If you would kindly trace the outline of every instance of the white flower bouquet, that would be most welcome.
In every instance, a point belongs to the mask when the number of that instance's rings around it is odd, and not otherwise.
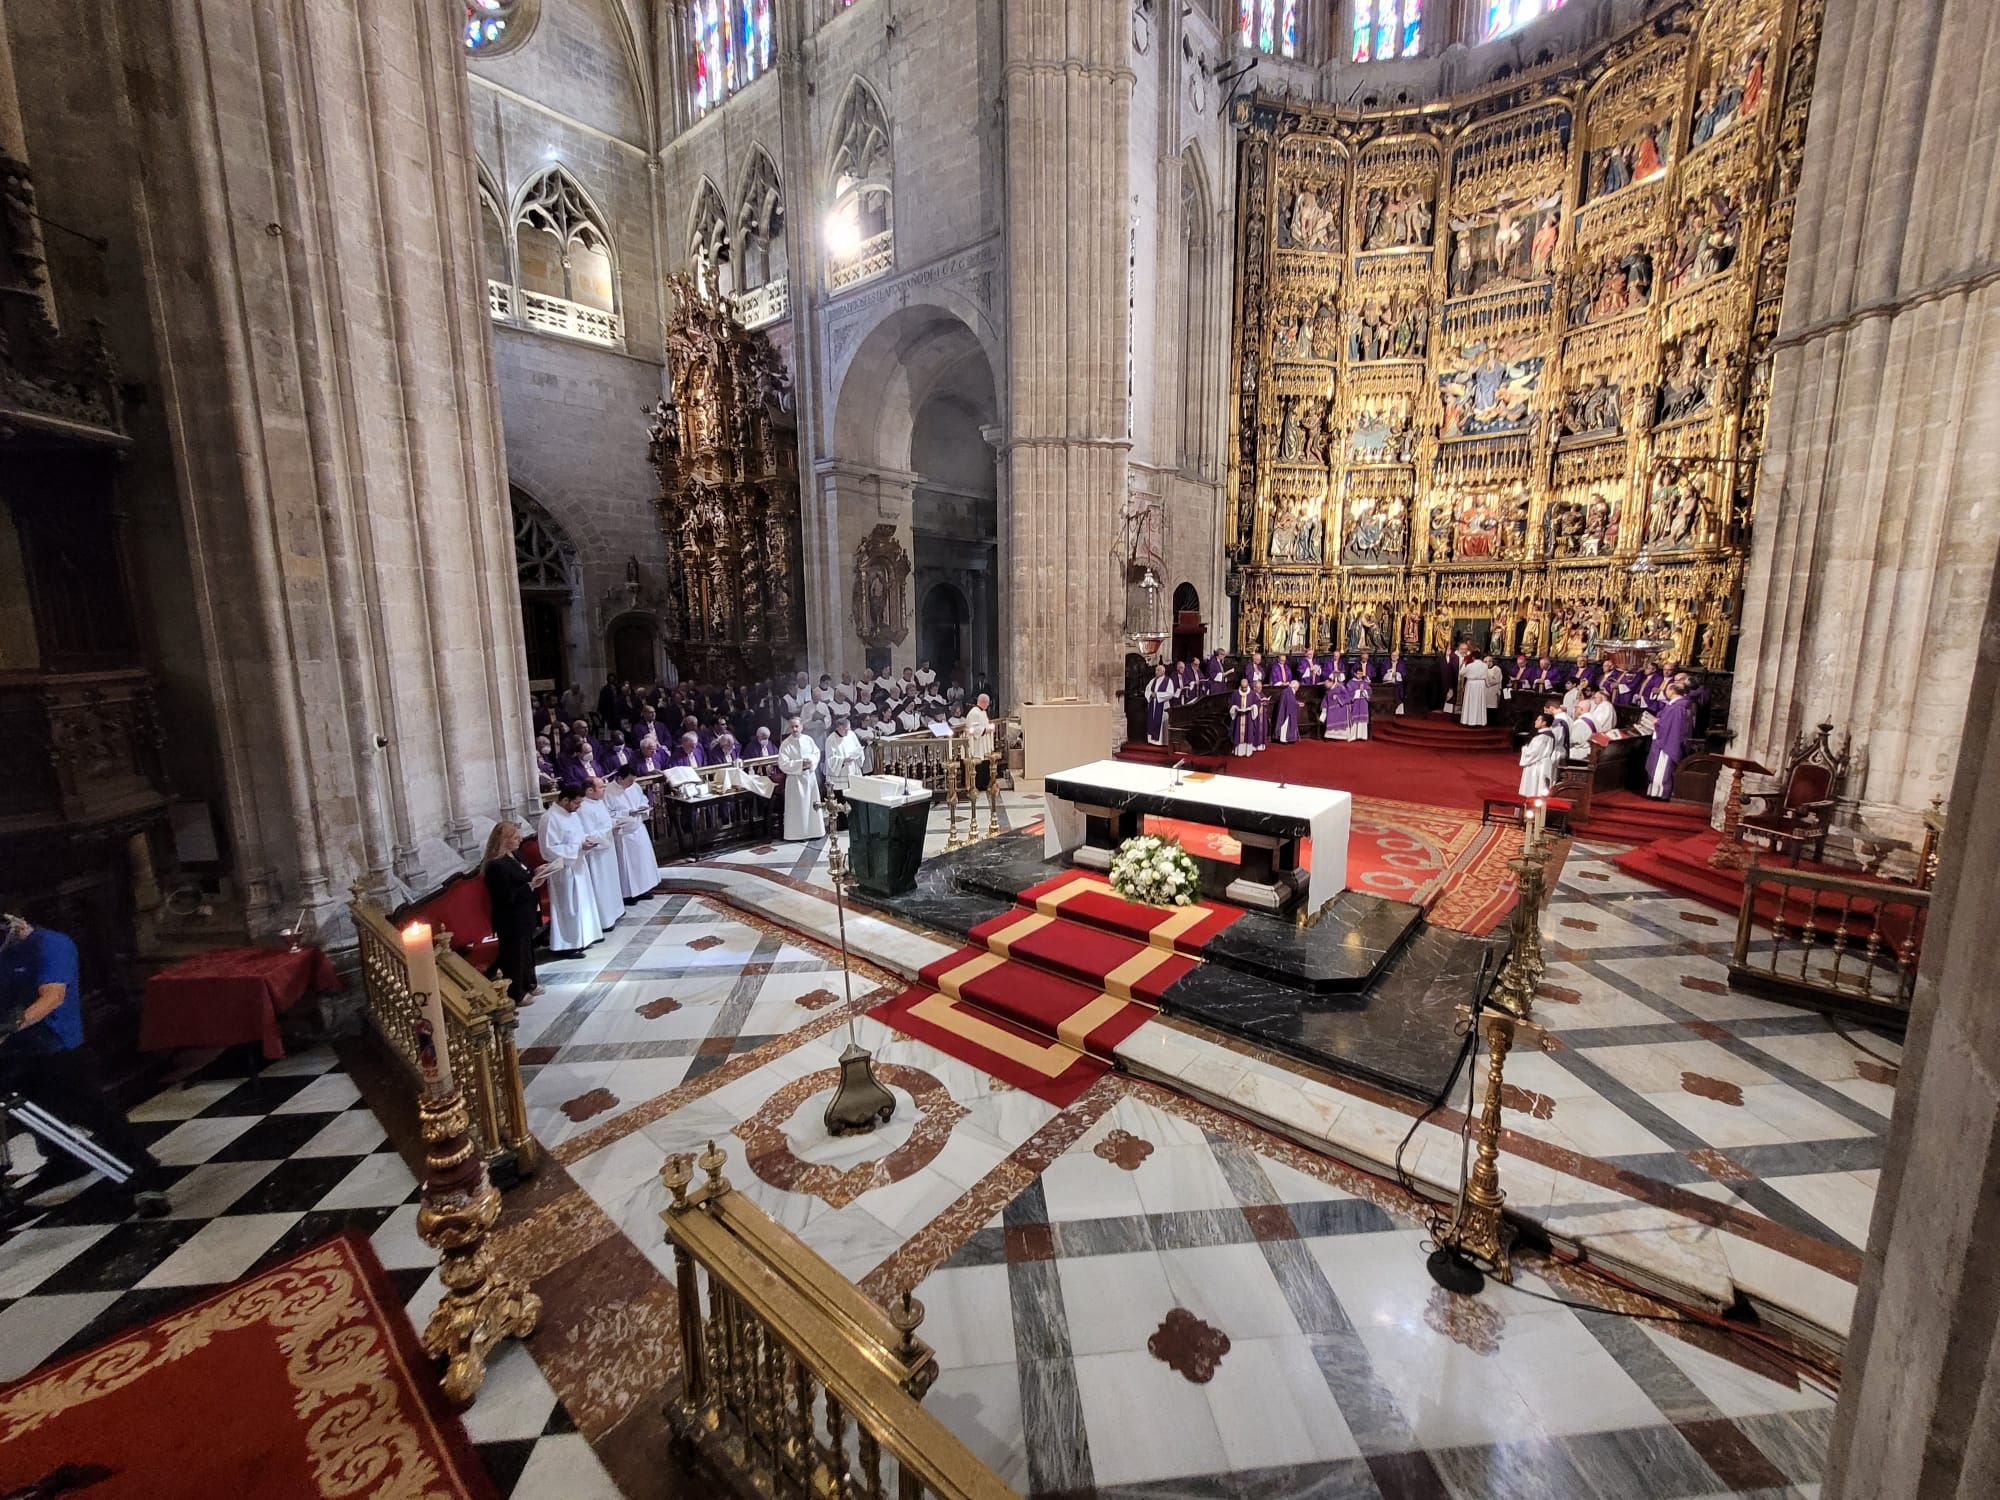
[[[1196,903],[1199,892],[1199,871],[1193,858],[1173,839],[1143,834],[1126,840],[1115,852],[1109,870],[1109,879],[1117,894],[1133,902],[1164,906],[1184,906]]]

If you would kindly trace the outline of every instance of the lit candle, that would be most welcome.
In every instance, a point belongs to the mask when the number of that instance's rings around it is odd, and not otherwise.
[[[1546,814],[1546,800],[1539,796],[1534,799],[1530,830],[1530,840],[1539,840],[1543,832]]]
[[[449,1091],[453,1083],[435,949],[430,924],[414,921],[402,931],[408,986],[421,1008],[423,1020],[428,1029],[428,1039],[419,1031],[419,1063],[426,1091]]]

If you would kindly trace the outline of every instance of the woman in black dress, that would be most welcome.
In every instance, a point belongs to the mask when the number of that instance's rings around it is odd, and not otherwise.
[[[538,892],[547,870],[531,872],[517,854],[523,838],[519,826],[507,820],[495,825],[488,839],[483,860],[483,877],[488,891],[498,946],[494,967],[508,978],[516,1004],[529,1004],[540,992],[535,971],[533,947],[540,920]]]

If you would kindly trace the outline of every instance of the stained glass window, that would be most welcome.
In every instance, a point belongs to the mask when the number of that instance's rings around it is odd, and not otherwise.
[[[483,56],[493,56],[510,50],[526,40],[536,18],[538,0],[465,0],[465,21],[464,42],[468,51]]]
[[[1417,55],[1422,43],[1422,0],[1352,0],[1352,59],[1357,62],[1393,59]]]
[[[1298,55],[1298,0],[1239,0],[1238,36],[1242,47],[1268,54],[1290,58]]]
[[[687,0],[686,9],[691,98],[696,115],[715,107],[735,91],[769,70],[774,60],[774,0]]]
[[[1486,0],[1486,23],[1481,40],[1487,40],[1508,34],[1542,15],[1562,7],[1564,0]]]

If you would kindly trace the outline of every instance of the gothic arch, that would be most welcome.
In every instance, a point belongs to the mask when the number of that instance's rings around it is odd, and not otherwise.
[[[1216,291],[1215,215],[1214,200],[1198,147],[1191,144],[1182,152],[1180,209],[1181,295],[1180,381],[1177,446],[1182,469],[1205,478],[1213,469],[1216,448],[1215,419],[1221,405],[1214,387],[1218,362],[1215,349],[1220,316]]]
[[[689,216],[687,262],[699,282],[704,267],[715,267],[718,287],[725,293],[735,290],[735,243],[723,197],[713,180],[704,174],[695,193]]]
[[[887,272],[893,267],[894,174],[893,145],[888,116],[876,91],[858,75],[851,82],[834,119],[823,175],[828,231],[827,269],[830,289],[837,291]]]
[[[606,226],[610,222],[587,189],[561,163],[553,163],[527,180],[514,198],[508,222],[521,289],[556,296],[615,315],[619,310],[620,275],[616,247]],[[556,269],[537,262],[532,269],[537,284],[530,286],[530,247],[538,243],[523,236],[523,230],[553,240],[562,264]],[[550,291],[558,268],[566,291]]]
[[[509,484],[509,499],[514,528],[517,589],[530,679],[538,682],[560,684],[578,680],[578,650],[586,644],[579,553],[564,529],[540,502],[518,485]]]
[[[784,231],[785,208],[781,180],[774,160],[763,147],[753,144],[740,179],[732,228],[742,252],[737,277],[739,290],[748,291],[786,279],[787,272]]]
[[[505,284],[509,289],[509,303],[511,307],[511,289],[515,281],[511,219],[501,207],[507,200],[484,161],[475,156],[476,194],[479,211],[483,268],[488,281]]]

